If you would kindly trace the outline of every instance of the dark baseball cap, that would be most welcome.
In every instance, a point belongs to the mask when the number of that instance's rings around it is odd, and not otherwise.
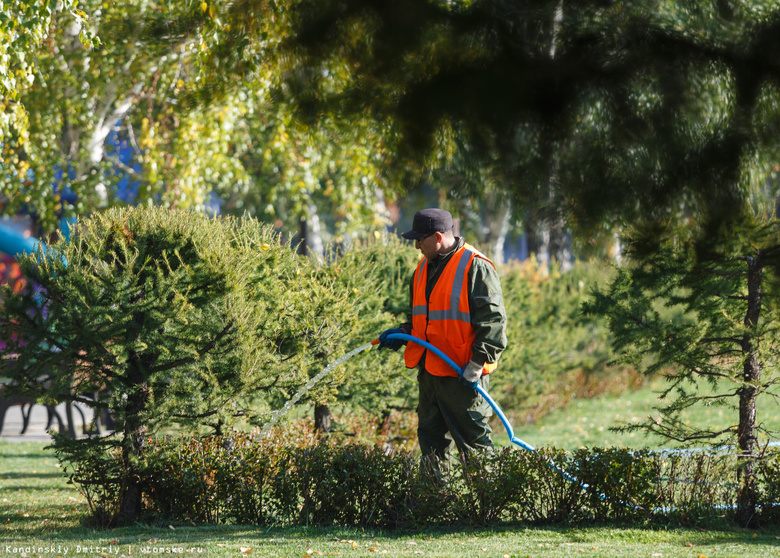
[[[412,230],[402,234],[402,237],[411,240],[415,240],[432,234],[436,232],[445,232],[453,229],[453,222],[451,214],[447,211],[436,208],[427,208],[417,212],[414,217]]]

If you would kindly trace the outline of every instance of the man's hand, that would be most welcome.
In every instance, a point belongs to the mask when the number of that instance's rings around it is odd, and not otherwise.
[[[400,339],[388,339],[387,336],[391,334],[399,334],[406,333],[400,328],[392,328],[383,332],[379,337],[378,351],[384,348],[388,348],[394,351],[396,351],[404,345],[405,341]]]
[[[475,389],[482,375],[483,365],[478,364],[473,361],[469,361],[463,369],[462,373],[459,377],[459,380],[462,385],[468,388]]]

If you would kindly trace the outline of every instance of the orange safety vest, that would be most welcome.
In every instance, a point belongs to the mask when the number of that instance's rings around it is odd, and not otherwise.
[[[489,259],[469,244],[465,244],[451,256],[430,295],[430,300],[426,300],[426,293],[428,262],[427,258],[423,259],[418,266],[413,277],[412,316],[412,330],[411,335],[428,342],[442,351],[462,368],[471,360],[475,335],[471,322],[468,298],[468,276],[474,257],[480,257],[493,264]],[[425,367],[428,372],[437,376],[458,376],[457,372],[435,353],[429,351],[425,358]],[[405,364],[409,369],[417,366],[426,350],[423,346],[411,341],[407,343],[404,355]],[[483,369],[483,374],[491,373],[496,367],[495,363],[486,363]]]

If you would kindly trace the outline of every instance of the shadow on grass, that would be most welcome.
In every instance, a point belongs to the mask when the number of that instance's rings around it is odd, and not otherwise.
[[[64,475],[60,472],[37,473],[39,472],[8,472],[0,473],[0,482],[18,479],[63,479]]]
[[[57,459],[53,451],[46,450],[45,454],[37,451],[29,453],[8,453],[4,451],[2,447],[0,447],[0,459],[6,460],[15,459],[23,459],[27,460],[32,459]]]

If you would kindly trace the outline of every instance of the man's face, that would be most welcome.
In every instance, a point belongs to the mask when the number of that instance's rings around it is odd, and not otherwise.
[[[441,242],[443,237],[442,233],[436,232],[415,241],[415,245],[421,252],[424,257],[430,260],[434,259],[438,256],[438,252],[441,246]]]

